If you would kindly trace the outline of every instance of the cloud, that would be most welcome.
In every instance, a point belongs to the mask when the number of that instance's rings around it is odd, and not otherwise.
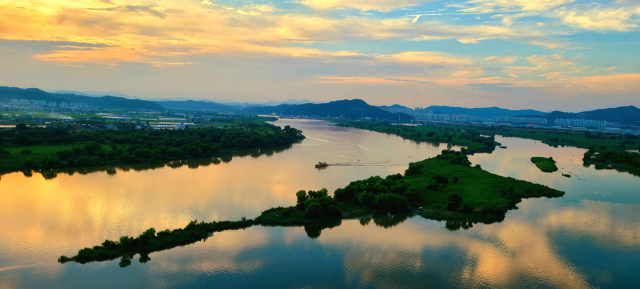
[[[637,18],[640,16],[640,3],[634,6],[624,7],[593,5],[558,9],[552,13],[553,16],[561,19],[564,24],[588,30],[603,31],[628,31],[639,27],[640,19]]]
[[[392,55],[382,56],[377,58],[386,61],[395,61],[403,63],[413,63],[417,64],[438,65],[442,66],[461,65],[470,65],[473,63],[469,60],[464,58],[456,57],[444,53],[436,52],[404,52]]]
[[[357,9],[363,11],[377,10],[378,11],[390,11],[404,7],[417,5],[424,2],[432,1],[434,0],[353,0],[349,1],[335,0],[302,0],[300,3],[318,10],[335,9],[348,9],[346,8]]]
[[[464,8],[459,11],[470,13],[479,13],[483,14],[497,12],[529,11],[535,12],[548,11],[553,8],[573,2],[573,0],[472,0],[465,3]]]
[[[534,66],[507,66],[504,70],[505,74],[509,75],[511,74],[521,76],[526,75],[539,77],[543,76],[550,77],[556,77],[559,75],[566,75],[579,72],[582,70],[577,66],[577,58],[567,58],[559,54],[554,54],[550,55],[533,55],[526,58],[527,61]]]
[[[105,8],[88,8],[88,10],[101,11],[112,11],[125,12],[142,13],[146,13],[163,19],[167,16],[160,11],[159,7],[155,6],[147,5],[123,5],[121,6],[117,6]]]
[[[492,56],[485,58],[485,60],[490,63],[505,64],[511,64],[518,60],[521,57],[513,56],[500,57],[498,56]]]
[[[468,85],[502,86],[514,82],[512,86],[553,91],[562,94],[570,94],[569,86],[585,88],[583,76],[603,76],[614,72],[614,65],[626,72],[631,69],[614,60],[607,66],[593,66],[581,64],[583,60],[557,50],[547,56],[540,52],[522,55],[523,51],[539,51],[543,48],[575,48],[576,44],[562,40],[575,38],[563,37],[585,28],[558,27],[565,20],[553,13],[575,11],[577,15],[591,15],[584,11],[611,11],[616,16],[624,5],[631,14],[638,3],[631,1],[597,5],[568,6],[572,2],[534,1],[528,4],[521,1],[468,1],[462,9],[485,4],[499,13],[493,19],[484,15],[481,21],[473,20],[476,16],[466,16],[474,22],[451,20],[447,10],[402,12],[394,15],[356,11],[315,11],[299,5],[287,6],[289,10],[282,12],[274,5],[234,3],[224,6],[221,1],[203,0],[182,2],[173,0],[140,2],[61,1],[30,0],[19,7],[12,2],[1,0],[0,19],[10,19],[0,22],[0,49],[15,47],[7,41],[29,42],[29,61],[49,67],[58,65],[82,67],[103,66],[113,70],[133,62],[146,69],[168,72],[164,67],[185,66],[189,71],[206,70],[208,59],[230,59],[227,68],[234,67],[231,62],[247,62],[242,71],[267,69],[271,71],[288,71],[281,76],[290,80],[287,85],[302,85],[302,81],[317,84],[319,77],[341,77],[345,80],[323,80],[335,87],[350,83],[374,83],[406,88],[403,93],[411,94],[425,87],[463,98],[479,89]],[[389,10],[409,8],[420,1],[390,1],[316,2],[325,9]],[[620,17],[621,23],[634,24],[638,16]],[[509,48],[513,42],[525,45],[535,45],[522,50]],[[492,53],[485,48],[503,44],[505,48]],[[557,21],[538,25],[540,17],[553,18]],[[350,90],[336,90],[334,95],[349,96]],[[452,51],[468,51],[463,54],[446,53],[450,46]],[[274,76],[266,72],[253,80]],[[593,21],[607,19],[603,16],[590,17]],[[238,79],[229,82],[229,86],[245,81]],[[242,92],[252,96],[256,92],[247,89]],[[610,79],[609,83],[629,87]],[[376,90],[374,94],[381,95],[385,90]],[[436,45],[426,41],[442,41]],[[430,51],[432,47],[439,47],[438,51]],[[288,91],[278,90],[283,96]],[[584,59],[593,59],[593,53]]]
[[[240,9],[238,11],[239,14],[248,15],[260,15],[263,13],[270,13],[276,11],[282,11],[282,10],[274,8],[275,7],[268,5],[264,5],[252,4],[250,5],[246,5],[244,6]]]

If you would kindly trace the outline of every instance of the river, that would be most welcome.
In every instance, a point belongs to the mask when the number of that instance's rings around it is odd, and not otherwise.
[[[267,208],[295,204],[295,191],[327,188],[330,192],[354,180],[403,172],[410,162],[432,157],[447,148],[446,144],[417,143],[394,136],[357,129],[336,127],[327,122],[306,120],[279,120],[274,124],[302,129],[307,139],[284,150],[252,152],[214,162],[192,162],[184,166],[113,168],[91,172],[61,173],[47,180],[39,173],[29,177],[19,173],[2,175],[0,185],[0,288],[211,288],[302,288],[524,287],[575,288],[605,287],[617,288],[638,286],[637,276],[640,271],[640,178],[626,173],[583,167],[580,159],[585,150],[565,147],[554,148],[533,140],[496,137],[507,148],[469,157],[472,162],[493,173],[543,184],[567,192],[564,197],[552,199],[528,199],[518,204],[519,210],[509,211],[504,222],[451,231],[445,228],[445,223],[418,217],[387,216],[368,220],[344,220],[340,226],[323,230],[318,238],[309,238],[303,228],[260,227],[217,233],[203,242],[150,254],[151,261],[143,264],[135,258],[131,266],[120,269],[118,260],[85,264],[57,264],[57,258],[123,235],[136,236],[149,227],[161,230],[183,227],[191,220],[237,220],[243,217],[254,218]],[[540,172],[528,159],[534,156],[552,156],[561,170],[552,174]],[[332,165],[321,171],[313,167],[320,160]]]

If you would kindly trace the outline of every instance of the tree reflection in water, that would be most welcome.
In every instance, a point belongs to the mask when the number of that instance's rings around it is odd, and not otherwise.
[[[217,165],[221,163],[229,163],[235,157],[245,157],[249,156],[253,158],[257,158],[263,155],[271,156],[275,153],[279,153],[291,149],[291,147],[283,147],[281,148],[275,148],[253,149],[239,150],[231,154],[215,158],[192,159],[171,161],[164,163],[151,163],[127,164],[112,166],[90,167],[55,169],[57,170],[29,171],[26,170],[21,172],[27,177],[31,177],[34,173],[39,173],[47,180],[54,179],[60,174],[66,174],[71,176],[77,173],[83,175],[94,173],[105,172],[109,175],[116,175],[118,170],[125,172],[132,171],[142,171],[153,170],[168,167],[174,169],[180,168],[186,165],[189,169],[196,169],[202,166],[205,167],[212,164]]]

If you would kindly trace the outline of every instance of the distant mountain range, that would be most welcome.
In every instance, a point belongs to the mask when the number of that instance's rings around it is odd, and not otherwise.
[[[283,104],[297,104],[316,103],[320,103],[318,102],[313,102],[306,99],[299,100],[293,99],[288,99],[290,100],[282,101],[273,101],[273,100],[265,102],[234,102],[230,101],[218,100],[216,102],[227,105],[231,106],[235,106],[239,107],[244,108],[248,106],[275,106]]]
[[[187,100],[185,101],[154,101],[167,109],[186,110],[193,110],[198,111],[198,110],[221,111],[231,111],[240,108],[218,103],[202,101]]]
[[[496,107],[478,108],[465,108],[461,107],[439,106],[430,106],[425,108],[425,110],[430,110],[435,113],[446,114],[452,114],[473,115],[482,117],[486,118],[499,117],[510,117],[520,115],[533,115],[542,116],[548,114],[545,112],[534,110],[513,110]]]
[[[570,113],[558,111],[554,111],[542,117],[547,119],[548,123],[553,123],[557,118],[568,119],[580,119],[603,120],[610,122],[619,122],[625,124],[634,124],[640,122],[640,109],[634,106],[624,106],[622,107],[601,109],[590,111],[586,111],[578,113]]]
[[[430,110],[436,114],[451,114],[474,115],[490,119],[494,117],[519,117],[546,118],[551,125],[557,118],[568,119],[580,119],[603,120],[611,122],[619,122],[625,124],[634,124],[640,122],[640,109],[634,106],[627,106],[612,108],[601,109],[576,113],[572,113],[559,111],[554,111],[549,113],[536,110],[513,110],[496,107],[478,108],[471,108],[444,106],[430,106],[423,109],[428,111]],[[380,108],[387,109],[391,108],[396,109],[412,109],[405,106],[396,104],[389,106],[379,106]]]
[[[159,103],[180,102],[173,104],[169,104],[170,107],[165,107],[168,108],[173,109],[172,107],[182,107],[174,109],[193,109],[196,110],[201,109],[199,106],[205,103],[213,103],[222,104],[232,109],[237,109],[244,108],[248,106],[274,106],[282,104],[294,104],[317,103],[319,102],[313,102],[306,99],[299,100],[295,99],[290,99],[283,101],[251,102],[239,102],[223,100],[212,100],[201,98],[183,99],[185,98],[150,98],[138,97],[116,92],[86,91],[53,90],[55,91],[47,91],[55,94],[71,94],[98,97],[107,95],[114,96],[118,96],[130,99],[136,99],[147,100]],[[190,103],[183,103],[187,101]]]
[[[90,92],[62,91],[48,92],[35,88],[26,89],[11,87],[0,87],[0,102],[8,103],[12,99],[20,99],[86,103],[91,107],[114,109],[145,110],[196,110],[226,112],[235,111],[262,114],[273,114],[319,116],[341,116],[352,119],[367,117],[388,120],[398,120],[398,115],[403,122],[413,118],[405,113],[392,113],[382,109],[411,109],[408,107],[396,104],[389,106],[373,106],[360,99],[333,101],[326,103],[313,103],[307,99],[300,100],[290,99],[283,102],[274,101],[246,103],[225,101],[215,102],[203,99],[193,100],[169,99],[135,99],[131,96],[122,97],[105,95],[99,96],[104,92]],[[552,124],[557,118],[604,120],[611,122],[619,122],[625,124],[640,124],[640,109],[634,106],[626,106],[573,113],[557,111],[548,113],[536,110],[513,110],[496,107],[478,108],[471,108],[444,106],[430,106],[423,109],[439,114],[450,114],[473,115],[490,119],[494,117],[507,117],[520,116],[545,118]]]
[[[60,90],[50,91],[44,91],[56,94],[72,94],[86,96],[98,97],[105,96],[115,96],[122,97],[130,99],[135,99],[150,100],[148,99],[142,98],[138,98],[134,96],[129,95],[117,92],[112,92],[90,91],[82,91],[84,92],[76,91]]]
[[[273,113],[285,115],[299,115],[325,117],[343,117],[351,119],[359,119],[363,117],[376,118],[384,120],[395,120],[408,121],[414,119],[405,113],[393,113],[385,111],[378,107],[367,104],[364,100],[356,99],[352,100],[346,100],[334,101],[327,103],[315,104],[311,103],[295,105],[286,104],[268,107],[250,107],[243,110],[249,112],[259,114],[271,114]]]
[[[60,94],[51,93],[35,88],[24,89],[11,87],[0,87],[0,102],[8,103],[12,99],[17,99],[40,100],[62,102],[73,102],[86,103],[91,107],[114,109],[150,110],[164,110],[163,106],[157,103],[151,101],[135,99],[128,99],[123,97],[107,96],[96,97],[90,96],[64,93]]]

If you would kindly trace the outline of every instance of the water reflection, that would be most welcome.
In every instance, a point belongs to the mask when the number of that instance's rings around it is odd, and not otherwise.
[[[258,156],[252,152],[204,165],[177,163],[155,168],[122,167],[104,168],[104,173],[62,172],[48,180],[19,173],[5,174],[0,182],[0,288],[39,288],[100,287],[159,288],[182,287],[197,288],[222,287],[245,288],[265,287],[350,288],[480,287],[568,287],[573,288],[596,287],[625,288],[635,287],[640,260],[640,193],[640,177],[608,170],[600,171],[582,166],[581,157],[585,150],[570,148],[553,148],[543,144],[514,138],[496,138],[508,149],[499,149],[490,154],[475,154],[471,161],[494,173],[543,184],[566,192],[565,197],[553,199],[528,199],[518,204],[518,210],[509,211],[504,221],[490,225],[441,222],[403,215],[386,215],[350,220],[322,228],[256,226],[243,230],[216,233],[205,241],[143,256],[134,256],[126,270],[119,267],[120,260],[100,263],[59,265],[56,261],[60,255],[70,255],[78,249],[125,235],[137,235],[151,226],[159,230],[183,227],[191,220],[236,220],[242,217],[253,218],[266,208],[294,203],[296,190],[327,188],[332,191],[354,180],[403,172],[408,163],[436,155],[447,146],[413,142],[389,135],[330,126],[320,121],[278,121],[302,129],[309,138],[286,151]],[[554,157],[560,170],[552,174],[541,173],[528,159],[533,156]],[[312,166],[319,161],[342,165],[319,171]],[[571,174],[572,178],[563,177],[561,173]]]
[[[282,147],[278,148],[246,149],[236,151],[232,154],[225,155],[220,157],[195,159],[179,160],[170,161],[165,163],[154,163],[124,164],[120,165],[76,168],[68,168],[35,172],[42,175],[44,179],[48,180],[56,178],[60,174],[66,174],[71,176],[77,173],[83,175],[92,173],[105,172],[109,175],[116,175],[118,170],[125,172],[132,171],[140,171],[153,170],[168,167],[175,169],[186,166],[191,169],[196,169],[202,166],[206,167],[212,164],[229,163],[235,157],[245,157],[250,156],[253,158],[258,158],[263,155],[271,156],[275,153],[279,153],[291,149],[291,147]],[[29,177],[33,176],[34,171],[26,170],[22,172],[24,176]]]

